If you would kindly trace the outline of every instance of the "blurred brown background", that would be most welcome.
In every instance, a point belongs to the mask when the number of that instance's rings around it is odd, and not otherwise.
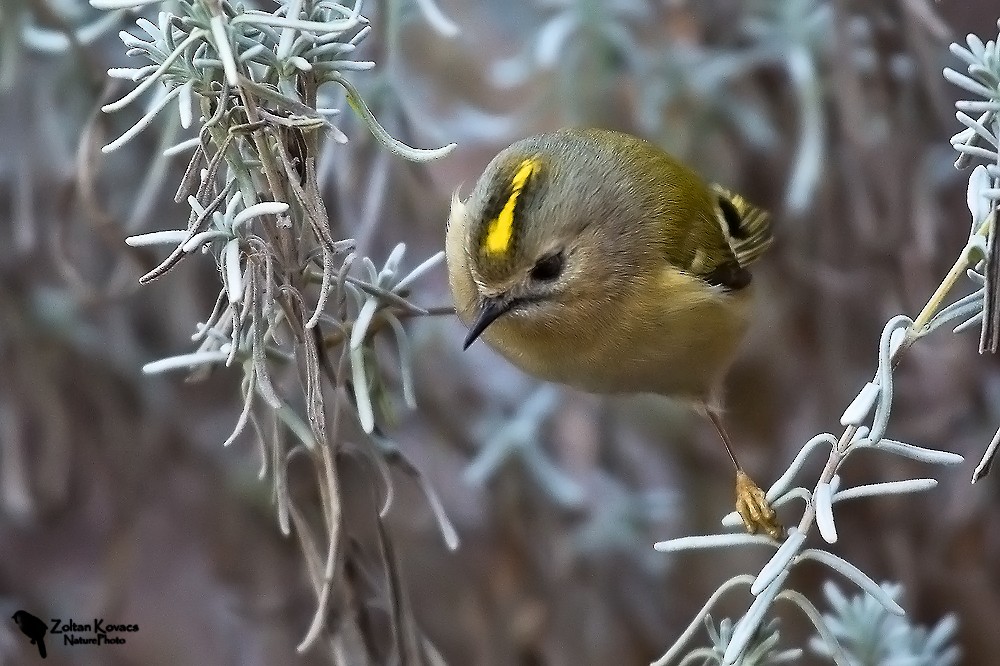
[[[521,136],[569,124],[599,124],[647,136],[775,213],[777,242],[757,272],[761,298],[755,328],[727,386],[729,426],[747,465],[761,482],[773,481],[810,436],[837,429],[841,412],[874,371],[878,336],[888,317],[920,310],[969,235],[964,172],[956,172],[947,139],[960,129],[951,104],[960,94],[941,78],[941,68],[956,65],[946,46],[969,32],[995,37],[996,3],[910,0],[759,3],[607,0],[503,3],[441,0],[439,7],[462,31],[454,39],[440,35],[415,1],[390,0],[364,7],[376,29],[358,57],[377,61],[377,70],[352,76],[387,129],[415,146],[460,143],[453,155],[424,168],[387,156],[346,111],[339,125],[352,140],[331,150],[323,171],[335,233],[353,237],[379,264],[396,242],[406,241],[410,266],[441,248],[450,192],[471,184],[494,152]],[[154,260],[121,242],[130,233],[176,227],[186,211],[170,201],[184,164],[152,157],[163,147],[155,126],[123,151],[104,157],[82,138],[93,132],[106,144],[136,117],[99,117],[107,68],[127,63],[113,29],[94,42],[49,49],[39,35],[99,18],[84,2],[4,0],[0,16],[0,646],[0,663],[34,663],[37,656],[7,617],[22,607],[40,616],[138,623],[140,630],[123,647],[67,648],[49,637],[52,664],[330,664],[323,649],[295,656],[315,604],[295,540],[281,538],[251,432],[222,449],[240,409],[236,374],[222,370],[201,383],[141,375],[142,363],[190,349],[190,335],[212,306],[219,282],[211,261],[190,262],[141,290],[136,281]],[[463,543],[449,553],[417,484],[401,475],[388,524],[415,619],[450,664],[644,664],[661,655],[716,586],[734,573],[759,569],[764,553],[738,551],[670,557],[651,550],[655,540],[716,531],[731,502],[729,461],[708,424],[657,398],[605,399],[537,384],[479,344],[462,353],[459,322],[446,318],[413,321],[419,409],[409,413],[400,402],[389,434],[436,487]],[[859,454],[844,470],[848,485],[930,475],[941,484],[928,494],[850,503],[838,511],[840,541],[833,549],[877,579],[905,584],[904,606],[921,623],[956,613],[965,664],[992,664],[1000,650],[1000,500],[997,474],[972,487],[968,478],[1000,420],[1000,375],[995,358],[978,356],[976,335],[941,332],[913,347],[900,367],[889,437],[963,454],[962,468],[935,469],[876,454]],[[362,464],[342,470],[354,513],[369,511],[373,475]],[[421,281],[414,300],[427,306],[449,303],[444,267]],[[784,613],[783,644],[804,646],[810,629],[796,613]],[[792,583],[823,607],[819,589],[826,571],[797,571]],[[360,572],[380,606],[378,572]],[[739,614],[749,602],[737,593],[724,608]],[[357,548],[375,548],[360,531]]]

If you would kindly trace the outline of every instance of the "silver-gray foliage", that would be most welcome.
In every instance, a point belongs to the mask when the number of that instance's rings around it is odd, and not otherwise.
[[[345,530],[337,465],[351,421],[368,437],[359,447],[379,472],[372,485],[383,504],[377,517],[380,539],[388,539],[381,521],[392,503],[391,464],[415,478],[424,490],[448,547],[457,548],[458,538],[430,485],[380,428],[387,420],[386,353],[375,353],[375,339],[385,337],[392,341],[405,404],[414,406],[411,339],[403,322],[412,317],[452,313],[451,307],[425,308],[410,300],[414,283],[443,260],[440,252],[408,269],[404,245],[398,244],[381,265],[355,252],[355,240],[338,236],[351,223],[329,218],[316,165],[324,151],[337,150],[348,138],[332,121],[340,111],[322,106],[330,83],[387,151],[408,160],[422,162],[449,154],[454,144],[435,149],[416,149],[395,138],[380,124],[349,76],[371,70],[376,63],[354,58],[358,46],[374,29],[362,12],[362,1],[292,0],[276,3],[232,3],[227,0],[90,0],[95,8],[116,10],[162,6],[154,21],[140,16],[137,33],[119,33],[137,66],[110,70],[110,76],[135,83],[127,94],[103,107],[104,112],[119,112],[142,98],[147,106],[141,117],[102,150],[113,153],[155,124],[167,135],[189,135],[163,150],[164,156],[190,155],[174,199],[189,204],[188,218],[171,230],[136,233],[125,240],[131,246],[166,246],[165,258],[139,280],[142,284],[161,277],[190,256],[208,256],[218,266],[219,292],[214,308],[195,326],[193,350],[145,364],[147,374],[182,369],[197,379],[219,365],[236,369],[242,377],[243,410],[226,445],[251,426],[261,444],[261,479],[270,477],[281,530],[298,537],[317,596],[317,610],[299,650],[316,643],[344,587]],[[320,514],[297,504],[287,482],[288,466],[301,457],[315,467]],[[396,636],[418,636],[403,593],[391,581],[387,584],[395,617],[410,626],[394,627]],[[436,29],[455,30],[431,0],[418,0],[422,12]],[[400,646],[400,660],[418,660],[435,651],[425,639]],[[340,626],[331,628],[334,651],[352,659],[351,632]],[[395,576],[393,560],[387,563],[390,578]]]
[[[832,611],[824,615],[824,620],[844,650],[852,666],[953,666],[959,662],[960,650],[952,644],[958,625],[957,617],[948,614],[930,629],[910,623],[907,618],[887,613],[882,605],[869,596],[862,594],[846,596],[835,583],[827,582],[824,586],[824,594]],[[820,637],[813,637],[809,645],[816,653],[829,658],[833,656],[828,643]],[[882,583],[882,587],[886,594],[896,600],[902,595],[902,585]]]
[[[900,619],[904,611],[895,598],[897,589],[878,586],[867,574],[826,548],[837,541],[835,510],[844,501],[879,495],[895,495],[928,490],[938,483],[932,478],[917,478],[842,489],[839,471],[852,454],[879,451],[936,465],[954,465],[963,461],[960,455],[936,449],[920,447],[886,438],[894,392],[894,369],[901,355],[915,342],[946,324],[957,333],[990,320],[982,312],[993,282],[991,262],[997,202],[1000,196],[1000,51],[996,43],[968,35],[967,47],[953,43],[951,51],[967,65],[967,75],[949,68],[944,71],[945,78],[980,98],[957,102],[957,119],[967,127],[952,138],[952,145],[960,152],[957,168],[983,161],[969,174],[968,203],[971,216],[968,240],[952,267],[916,318],[898,314],[886,323],[876,351],[877,368],[872,378],[849,404],[842,416],[843,434],[821,433],[806,443],[784,473],[767,491],[767,499],[779,508],[801,499],[804,504],[796,524],[782,543],[763,536],[730,533],[674,539],[656,544],[658,550],[669,552],[685,550],[761,546],[774,549],[774,554],[758,573],[735,575],[720,586],[681,636],[656,664],[675,663],[684,653],[699,624],[722,595],[737,587],[748,587],[752,600],[746,612],[734,623],[719,664],[747,664],[773,634],[763,631],[775,600],[791,601],[814,623],[826,654],[840,666],[858,663],[851,650],[863,646],[872,647],[872,639],[865,641],[859,625],[845,623],[841,616],[822,616],[804,595],[784,585],[791,570],[803,561],[814,560],[854,583],[864,594],[863,610]],[[891,663],[951,664],[958,653],[947,645],[955,620],[946,620],[929,633],[918,629],[897,629],[908,625],[903,619],[885,620],[896,631]],[[828,454],[820,479],[804,485],[797,479],[805,461],[819,450]],[[950,291],[967,275],[975,291],[949,305],[942,306]],[[999,431],[976,471],[974,479],[985,473],[1000,443]],[[835,594],[830,600],[845,614],[852,607]],[[722,519],[725,526],[739,527],[740,519],[734,512]],[[806,547],[814,528],[826,545]]]

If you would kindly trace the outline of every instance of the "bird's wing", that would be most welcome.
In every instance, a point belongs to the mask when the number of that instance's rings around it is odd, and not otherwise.
[[[764,211],[754,206],[741,196],[714,183],[711,189],[715,199],[716,211],[719,221],[740,266],[745,268],[758,259],[760,255],[769,248],[773,240],[771,233],[769,215]]]
[[[751,274],[739,261],[724,219],[718,205],[714,203],[715,196],[713,192],[713,218],[698,223],[685,225],[686,236],[682,242],[673,246],[668,254],[668,262],[685,272],[699,278],[710,285],[732,291],[742,289],[751,283]]]

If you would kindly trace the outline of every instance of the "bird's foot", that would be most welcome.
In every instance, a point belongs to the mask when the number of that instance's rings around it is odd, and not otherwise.
[[[748,533],[753,534],[762,532],[775,539],[779,540],[783,539],[785,534],[784,529],[778,520],[775,512],[767,501],[764,491],[748,476],[741,469],[736,472],[736,481],[735,485],[736,497],[735,507],[742,519]]]

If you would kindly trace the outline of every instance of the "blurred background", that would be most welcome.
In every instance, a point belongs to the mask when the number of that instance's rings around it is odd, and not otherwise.
[[[985,1],[512,0],[508,2],[391,0],[364,5],[375,29],[356,56],[378,66],[351,76],[386,129],[413,146],[460,145],[448,158],[421,167],[388,155],[346,109],[337,123],[350,139],[325,151],[319,174],[335,231],[379,263],[402,240],[411,266],[442,248],[450,194],[468,190],[492,155],[519,137],[567,125],[599,125],[643,135],[774,213],[776,244],[756,270],[759,300],[755,326],[727,384],[728,424],[745,465],[764,486],[775,480],[810,436],[838,431],[841,412],[875,370],[877,337],[889,316],[919,311],[968,239],[967,173],[953,169],[956,90],[940,74],[957,63],[946,47],[971,31],[986,40],[996,36],[997,4]],[[106,69],[129,64],[117,34],[136,19],[107,16],[76,0],[4,0],[0,9],[0,617],[23,608],[41,617],[138,623],[125,646],[69,649],[50,638],[49,661],[55,664],[332,664],[323,643],[302,657],[295,654],[316,604],[295,538],[282,538],[252,432],[223,448],[241,409],[238,374],[224,369],[197,383],[177,375],[143,376],[143,363],[190,350],[193,328],[211,309],[220,284],[212,261],[191,261],[142,289],[136,281],[156,260],[122,243],[128,234],[175,227],[188,213],[171,198],[186,165],[157,155],[183,136],[174,118],[155,125],[122,151],[105,156],[96,148],[120,134],[142,111],[103,117],[97,107],[128,89],[107,82]],[[448,551],[418,483],[400,474],[386,526],[412,617],[449,665],[645,664],[661,655],[723,579],[759,568],[767,554],[741,551],[673,556],[651,550],[656,540],[715,532],[732,502],[731,465],[709,424],[660,398],[602,398],[540,383],[515,370],[481,343],[461,352],[464,329],[452,316],[412,319],[418,409],[410,412],[393,392],[394,422],[384,429],[437,491],[462,543]],[[965,466],[941,470],[862,453],[844,471],[847,485],[933,475],[941,484],[929,493],[853,503],[838,512],[838,553],[877,579],[904,584],[903,607],[921,624],[956,614],[964,664],[992,664],[1000,650],[1000,496],[996,474],[972,487],[968,479],[1000,420],[1000,375],[995,357],[979,356],[976,332],[957,336],[942,331],[914,346],[900,366],[888,437],[963,454]],[[366,521],[378,475],[359,461],[340,468],[353,547],[372,552],[379,545]],[[385,635],[389,610],[381,570],[358,571],[354,589],[372,609],[369,641]],[[35,663],[37,656],[11,621],[0,619],[0,663]],[[443,265],[419,282],[413,300],[427,307],[451,304]],[[790,583],[821,606],[824,570],[798,570]],[[812,629],[791,611],[782,619],[782,644],[804,646]],[[741,614],[749,601],[738,592],[714,615]],[[822,461],[817,456],[805,478],[817,478]]]

